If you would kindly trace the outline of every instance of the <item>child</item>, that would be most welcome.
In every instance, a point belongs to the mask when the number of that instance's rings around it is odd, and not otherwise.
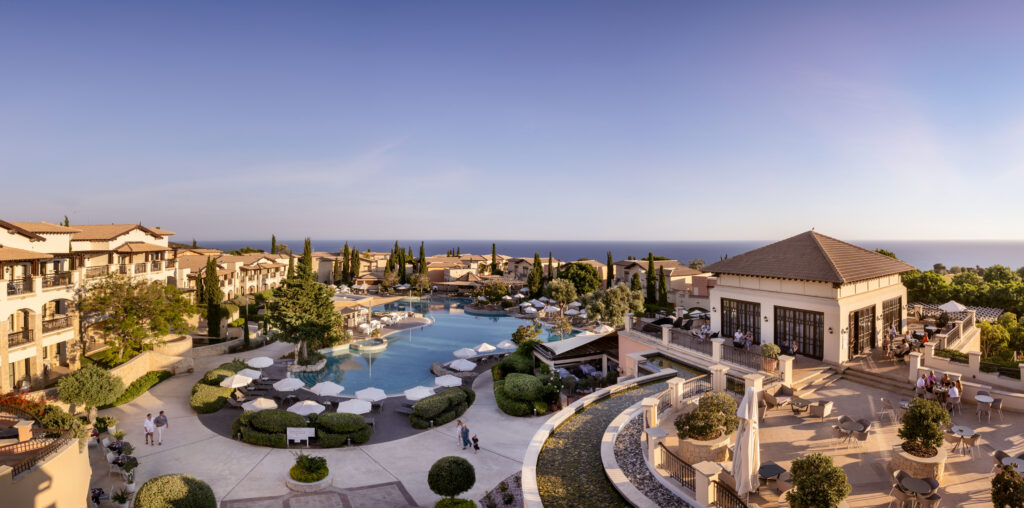
[[[477,435],[473,434],[472,441],[474,452],[475,453],[479,452],[480,448],[479,445],[479,441]]]

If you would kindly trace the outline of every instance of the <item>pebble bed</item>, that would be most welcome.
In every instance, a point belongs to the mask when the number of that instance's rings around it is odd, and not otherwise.
[[[687,508],[691,506],[679,498],[671,491],[663,486],[651,473],[645,463],[642,451],[643,444],[641,438],[642,431],[641,420],[639,416],[630,420],[623,428],[618,435],[615,444],[614,453],[619,466],[634,486],[660,507],[683,507]]]
[[[506,478],[504,481],[508,487],[505,493],[500,490],[500,483],[497,485],[482,498],[478,502],[478,506],[485,508],[490,508],[492,507],[501,508],[509,506],[514,507],[520,507],[524,506],[524,499],[522,494],[521,481],[521,471]],[[506,504],[503,496],[507,493],[511,493],[513,497],[512,502]]]

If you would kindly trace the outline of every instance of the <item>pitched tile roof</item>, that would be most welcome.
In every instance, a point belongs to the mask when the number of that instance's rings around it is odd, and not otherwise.
[[[76,229],[43,221],[41,222],[12,222],[10,223],[33,233],[74,233],[79,231]]]
[[[41,236],[13,223],[0,220],[0,228],[6,229],[12,234],[18,234],[28,238],[34,241],[42,241],[46,239]]]
[[[121,253],[133,253],[156,252],[162,252],[170,249],[167,247],[141,242],[128,242],[113,250],[116,252]]]
[[[0,261],[20,261],[35,260],[50,259],[54,257],[49,254],[41,253],[10,247],[6,247],[0,246]]]
[[[705,266],[704,271],[719,274],[732,274],[837,283],[846,283],[912,271],[914,267],[902,261],[811,231]]]
[[[127,233],[135,229],[139,229],[155,237],[160,237],[165,236],[167,232],[159,233],[149,228],[136,224],[105,224],[101,225],[74,225],[73,228],[80,231],[73,234],[72,240],[85,241],[100,240],[110,240]]]

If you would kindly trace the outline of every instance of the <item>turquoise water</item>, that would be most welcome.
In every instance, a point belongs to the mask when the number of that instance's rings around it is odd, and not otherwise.
[[[421,313],[434,320],[433,324],[420,328],[398,332],[387,336],[389,343],[387,350],[377,353],[343,353],[330,356],[324,370],[316,373],[301,373],[296,375],[309,386],[321,381],[332,381],[346,387],[342,395],[350,395],[359,390],[370,386],[382,389],[389,394],[398,394],[409,388],[419,385],[434,386],[434,378],[429,369],[434,362],[454,360],[453,351],[466,347],[473,348],[483,342],[496,346],[502,340],[510,340],[513,332],[526,321],[505,315],[493,316],[471,315],[462,309],[470,301],[453,299],[435,300],[431,302],[397,302],[373,309],[379,311],[410,310]],[[544,335],[541,340],[558,340],[558,336]]]

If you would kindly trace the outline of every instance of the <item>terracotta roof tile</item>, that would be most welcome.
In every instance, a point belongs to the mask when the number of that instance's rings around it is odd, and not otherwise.
[[[93,241],[110,240],[127,233],[135,229],[139,229],[155,237],[166,236],[162,233],[158,233],[151,229],[137,224],[105,224],[101,225],[74,225],[73,228],[80,231],[73,234],[72,240],[85,241]]]
[[[911,271],[915,268],[906,263],[813,231],[809,231],[707,266],[704,271],[719,274],[732,274],[837,283],[847,283]]]
[[[76,229],[43,221],[41,222],[12,222],[10,223],[33,233],[74,233],[80,231]]]
[[[121,253],[133,253],[156,252],[162,252],[170,249],[167,247],[141,242],[128,242],[113,250],[116,252]]]
[[[54,257],[49,254],[36,252],[10,247],[6,247],[0,246],[0,261],[20,261],[35,260],[50,259]]]

